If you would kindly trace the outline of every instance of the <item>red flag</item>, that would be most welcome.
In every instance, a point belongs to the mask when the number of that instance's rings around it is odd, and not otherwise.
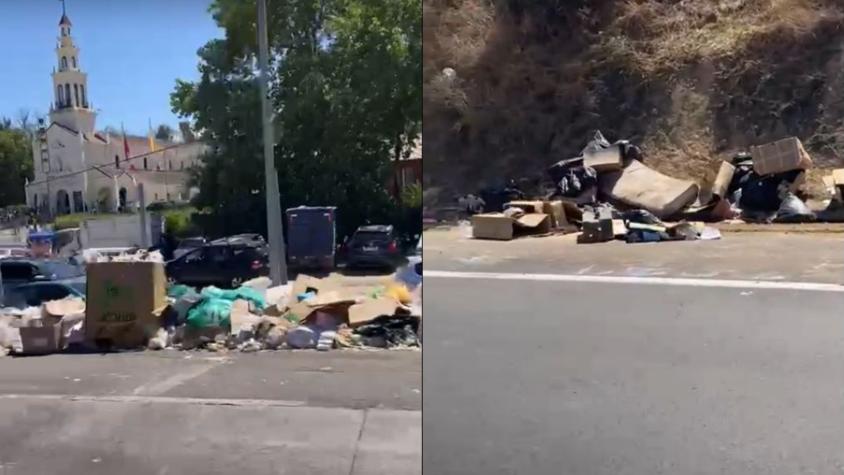
[[[129,150],[129,146],[125,132],[125,130],[121,123],[121,127],[123,132],[123,138],[124,148],[125,160],[128,160],[130,151]]]

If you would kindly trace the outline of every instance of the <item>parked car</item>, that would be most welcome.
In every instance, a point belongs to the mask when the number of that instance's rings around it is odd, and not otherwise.
[[[0,246],[0,259],[3,259],[11,257],[29,257],[31,254],[28,248],[24,245],[9,245],[7,246]]]
[[[69,295],[67,287],[71,287],[84,295],[86,280],[83,267],[56,260],[42,260],[10,258],[0,261],[0,282],[4,304],[9,305],[8,298],[20,298],[17,288],[25,287],[21,290],[23,298],[29,297],[33,299],[40,295],[47,297],[60,295],[59,298]],[[52,284],[41,288],[27,290],[26,286],[37,283]]]
[[[73,280],[48,282],[35,282],[21,285],[11,288],[6,294],[3,302],[4,306],[10,307],[23,308],[33,306],[39,306],[43,303],[54,300],[58,300],[70,297],[78,297],[84,299],[86,294],[85,281],[84,277]]]
[[[173,259],[177,259],[181,257],[191,251],[199,248],[205,245],[208,241],[203,237],[188,237],[190,238],[185,238],[180,241],[177,248],[173,252]]]
[[[168,262],[165,267],[169,282],[200,286],[213,285],[221,287],[238,287],[245,281],[269,274],[268,251],[266,245],[256,245],[252,242],[240,241],[227,242],[218,240],[189,252],[181,257]]]
[[[395,269],[403,260],[394,231],[393,226],[387,225],[367,225],[358,228],[346,244],[347,268],[382,268]]]

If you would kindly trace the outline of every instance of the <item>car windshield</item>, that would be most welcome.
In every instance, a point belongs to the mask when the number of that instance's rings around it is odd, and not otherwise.
[[[200,238],[188,238],[180,241],[179,247],[186,248],[190,248],[201,247],[204,243],[204,239]]]

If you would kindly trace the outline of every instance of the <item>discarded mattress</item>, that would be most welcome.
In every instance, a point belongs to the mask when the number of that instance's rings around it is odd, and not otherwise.
[[[599,178],[599,189],[605,195],[630,206],[647,210],[659,218],[665,218],[675,214],[696,200],[699,190],[699,186],[690,181],[681,180],[666,176],[650,168],[638,161],[633,160],[623,170],[602,174]]]

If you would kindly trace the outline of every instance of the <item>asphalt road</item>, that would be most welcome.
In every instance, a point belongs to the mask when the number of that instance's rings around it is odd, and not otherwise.
[[[840,447],[844,426],[844,320],[840,311],[844,293],[625,284],[456,279],[428,277],[426,284],[426,352],[423,378],[426,394],[423,404],[424,470],[441,475],[472,474],[701,474],[844,473],[844,454]],[[535,260],[531,265],[550,271]]]
[[[221,355],[204,352],[165,351],[109,354],[52,355],[43,357],[0,358],[0,475],[31,474],[227,474],[421,474],[421,352],[393,351],[364,352],[338,351],[323,353],[312,351],[290,351]]]

